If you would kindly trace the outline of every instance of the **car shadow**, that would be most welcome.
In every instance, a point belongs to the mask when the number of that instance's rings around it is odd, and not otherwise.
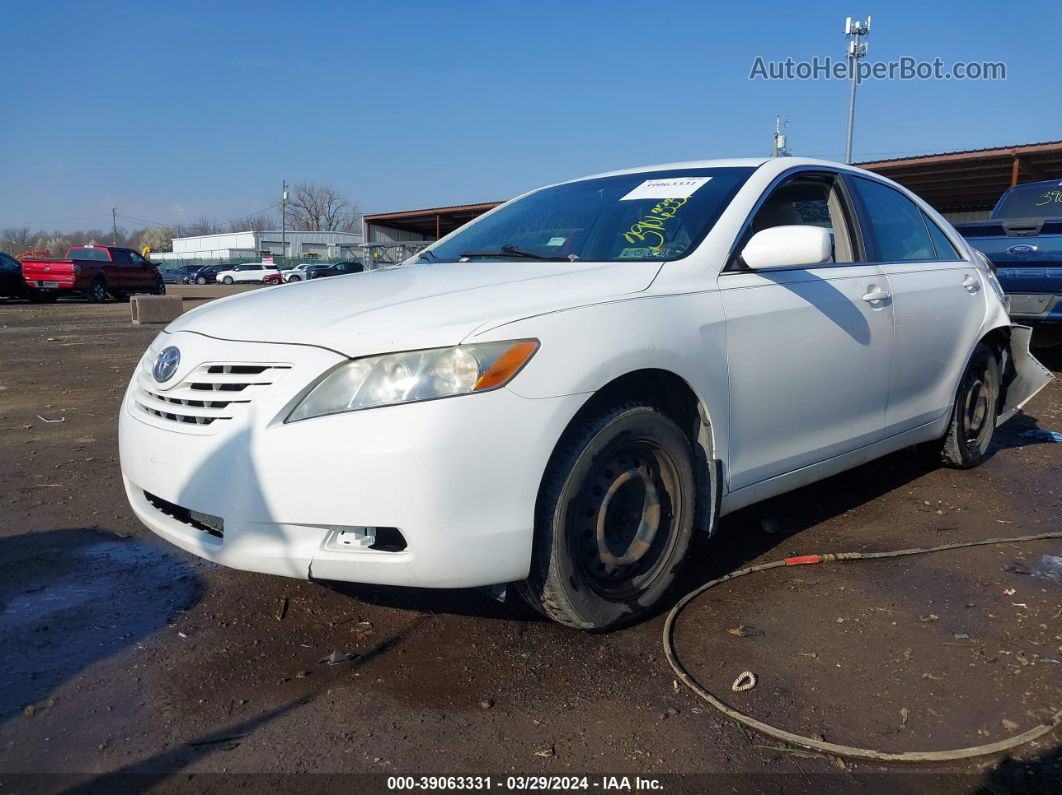
[[[1062,746],[1058,746],[1029,759],[1017,759],[1007,756],[985,772],[981,780],[971,792],[989,795],[1001,795],[1005,793],[1057,793],[1062,779]]]
[[[91,528],[70,528],[0,537],[0,642],[6,661],[0,668],[0,722],[49,697],[60,685],[94,663],[131,646],[167,625],[176,615],[198,602],[203,592],[199,579],[181,554],[152,539],[133,537]]]
[[[336,678],[322,676],[322,681],[311,691],[276,707],[262,711],[251,717],[177,744],[166,750],[101,775],[58,777],[65,780],[64,794],[75,794],[127,792],[144,792],[165,781],[174,774],[216,753],[234,750],[249,734],[313,702],[322,691],[329,692],[337,685]],[[343,667],[343,679],[349,680],[349,672],[355,671],[396,648],[418,630],[418,622],[374,646]],[[256,774],[250,783],[252,791],[273,791],[268,774]],[[277,774],[278,783],[289,784],[287,774]]]

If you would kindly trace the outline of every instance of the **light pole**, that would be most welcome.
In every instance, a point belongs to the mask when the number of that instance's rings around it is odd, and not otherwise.
[[[845,152],[845,163],[852,163],[852,149],[856,93],[858,78],[858,59],[866,56],[868,48],[867,43],[861,39],[869,35],[871,23],[871,16],[864,21],[854,20],[850,17],[846,18],[844,35],[850,38],[848,45],[848,54],[851,83],[847,130],[847,140]]]
[[[282,212],[282,249],[281,256],[284,257],[286,262],[287,253],[286,244],[286,205],[288,197],[288,193],[286,180],[282,180],[281,206]]]

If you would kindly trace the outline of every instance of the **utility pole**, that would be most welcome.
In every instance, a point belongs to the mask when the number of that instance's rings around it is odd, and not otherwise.
[[[288,195],[286,179],[282,183],[281,205],[282,213],[282,257],[287,257],[286,238],[286,206]]]
[[[116,215],[117,207],[112,207],[112,245],[117,246],[117,238]]]
[[[788,127],[790,121],[781,122],[780,116],[776,116],[776,126],[773,138],[773,146],[772,157],[783,157],[790,156],[790,152],[787,145],[787,138],[783,131],[783,127]]]
[[[866,56],[869,47],[861,38],[869,35],[872,18],[868,16],[865,22],[857,20],[853,21],[851,17],[846,18],[844,35],[851,38],[848,45],[848,54],[851,83],[847,130],[847,140],[845,154],[845,162],[849,164],[852,162],[852,149],[858,66],[858,59]]]

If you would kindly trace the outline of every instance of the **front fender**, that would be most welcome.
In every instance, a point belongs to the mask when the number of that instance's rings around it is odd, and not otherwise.
[[[500,325],[476,335],[470,342],[534,337],[541,341],[541,349],[508,387],[514,392],[526,398],[545,398],[576,394],[592,394],[618,378],[635,371],[655,369],[672,373],[686,382],[695,393],[710,424],[715,456],[727,461],[729,420],[728,378],[723,315],[719,293],[715,290],[677,295],[641,295],[598,304],[548,313]]]

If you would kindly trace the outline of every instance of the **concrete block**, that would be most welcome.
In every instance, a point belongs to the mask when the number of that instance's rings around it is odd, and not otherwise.
[[[158,296],[152,295],[135,295],[130,298],[132,324],[165,324],[177,318],[183,311],[183,300],[181,296],[169,295]]]

